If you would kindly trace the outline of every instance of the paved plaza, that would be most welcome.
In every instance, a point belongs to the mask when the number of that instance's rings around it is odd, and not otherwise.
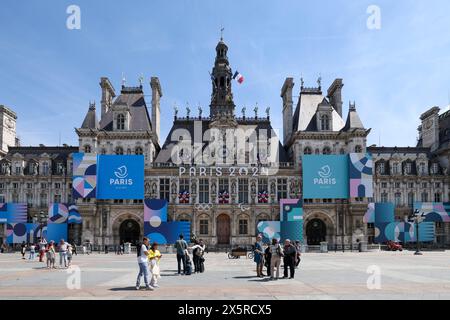
[[[423,256],[414,256],[412,251],[403,252],[333,253],[322,254],[318,253],[303,254],[301,266],[297,271],[295,280],[286,280],[270,281],[258,279],[254,275],[255,266],[252,260],[244,258],[233,260],[228,259],[225,253],[210,253],[206,255],[206,273],[187,276],[176,276],[176,257],[172,254],[164,254],[161,263],[162,277],[159,281],[161,287],[153,291],[136,291],[134,286],[138,269],[135,254],[118,256],[114,254],[105,254],[79,255],[74,257],[74,265],[78,266],[80,271],[80,289],[68,289],[67,283],[73,287],[74,273],[70,274],[65,270],[47,270],[42,262],[22,260],[19,254],[0,254],[0,299],[184,299],[303,299],[450,299],[450,252],[425,252]],[[376,277],[376,270],[380,271],[380,289],[369,289],[367,284],[369,277]],[[377,287],[371,279],[372,287]]]

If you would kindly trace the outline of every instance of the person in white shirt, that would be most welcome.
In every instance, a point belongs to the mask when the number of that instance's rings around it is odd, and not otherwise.
[[[34,260],[35,256],[35,251],[36,247],[35,244],[31,244],[29,248],[30,248],[29,260]]]
[[[279,278],[279,272],[281,261],[282,256],[283,258],[283,250],[277,239],[273,238],[275,239],[272,239],[272,245],[270,245],[271,261],[271,275],[270,279],[272,280],[274,279],[278,280]],[[274,277],[275,275],[275,267],[276,269],[276,278]]]
[[[67,267],[70,267],[71,265],[73,253],[72,252],[73,248],[71,244],[69,243],[68,242],[67,249],[67,257],[68,263]]]
[[[143,243],[137,249],[137,257],[139,269],[139,273],[137,277],[136,284],[136,290],[140,290],[140,281],[142,276],[144,277],[144,281],[146,286],[146,289],[149,290],[153,291],[154,289],[149,283],[149,279],[151,279],[153,275],[150,275],[150,272],[148,264],[148,257],[149,253],[148,251],[149,243],[149,239],[146,237],[143,238]]]
[[[63,240],[65,239],[61,239],[59,248],[60,262],[60,268],[62,268],[62,265],[64,261],[64,268],[67,268],[67,252],[68,244]]]

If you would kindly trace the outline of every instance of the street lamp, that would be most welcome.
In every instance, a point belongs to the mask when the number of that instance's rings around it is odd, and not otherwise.
[[[414,222],[415,223],[416,231],[416,252],[413,254],[416,255],[422,255],[422,253],[420,251],[419,230],[419,225],[424,219],[424,213],[420,214],[419,210],[417,209],[408,217],[408,221],[410,222]]]

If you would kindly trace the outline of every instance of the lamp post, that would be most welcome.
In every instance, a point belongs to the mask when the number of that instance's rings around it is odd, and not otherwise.
[[[39,215],[35,214],[34,217],[34,219],[35,223],[39,223],[40,237],[41,238],[43,238],[43,227],[44,227],[46,223],[47,215],[43,212],[45,211],[40,211]]]
[[[420,251],[419,229],[419,225],[422,221],[423,223],[423,218],[424,214],[422,213],[421,215],[418,209],[417,209],[408,217],[408,221],[410,222],[414,222],[415,223],[416,233],[416,252],[413,254],[416,255],[422,255],[422,253]]]

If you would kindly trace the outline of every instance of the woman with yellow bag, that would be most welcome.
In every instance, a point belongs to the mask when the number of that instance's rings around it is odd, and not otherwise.
[[[158,249],[158,245],[155,241],[155,243],[153,243],[149,251],[148,260],[149,258],[149,267],[151,271],[152,276],[151,277],[151,281],[150,285],[155,288],[157,288],[160,286],[157,284],[157,280],[162,276],[160,276],[160,272],[159,263],[162,256],[159,250]]]

